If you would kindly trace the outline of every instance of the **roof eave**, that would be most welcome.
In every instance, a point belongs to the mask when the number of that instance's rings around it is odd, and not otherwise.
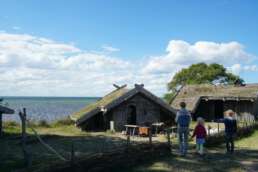
[[[0,105],[0,113],[5,114],[13,114],[16,112],[14,110],[4,106]]]

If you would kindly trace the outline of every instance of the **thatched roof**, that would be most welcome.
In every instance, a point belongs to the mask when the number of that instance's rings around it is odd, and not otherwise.
[[[5,114],[14,114],[14,110],[2,105],[0,105],[0,113]]]
[[[135,88],[132,89],[128,89],[124,87],[120,88],[117,89],[108,94],[98,101],[97,102],[87,106],[79,111],[71,115],[71,119],[75,121],[77,125],[79,125],[84,122],[84,121],[101,112],[104,110],[107,112],[119,105],[125,101],[131,98],[135,95],[139,93],[143,94],[145,97],[160,105],[162,107],[174,114],[177,112],[161,99],[150,92],[143,88],[143,85],[137,85],[136,83]]]
[[[218,85],[218,86],[207,84],[204,84],[200,85],[187,85],[183,87],[173,101],[172,100],[171,106],[176,109],[179,109],[179,103],[183,101],[186,102],[188,110],[194,112],[200,100],[201,99],[212,100],[210,99],[217,100],[252,100],[257,98],[258,94],[258,84],[248,84],[245,86],[223,85]]]

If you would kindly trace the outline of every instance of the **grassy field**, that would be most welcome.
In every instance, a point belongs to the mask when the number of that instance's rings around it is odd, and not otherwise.
[[[76,158],[79,158],[85,156],[110,150],[124,146],[126,143],[126,141],[117,135],[109,132],[101,132],[91,133],[83,132],[79,129],[74,126],[75,125],[62,125],[40,126],[34,126],[34,127],[46,143],[53,148],[66,159],[70,159],[72,143],[74,145]],[[0,139],[0,172],[7,172],[22,168],[24,167],[23,154],[21,145],[20,134],[20,126],[13,124],[4,124],[5,136]],[[31,129],[27,129],[28,135],[28,149],[32,155],[32,166],[31,171],[38,169],[44,168],[44,166],[56,163],[63,162],[59,159],[55,155],[38,142]]]
[[[249,137],[236,141],[236,151],[234,155],[229,155],[225,154],[224,145],[206,150],[206,154],[205,157],[200,157],[194,153],[194,145],[191,145],[191,150],[189,154],[185,157],[181,157],[174,151],[171,156],[161,159],[152,161],[137,167],[127,170],[122,170],[128,172],[168,172],[173,171],[188,172],[195,171],[202,172],[206,171],[227,172],[253,172],[258,171],[258,143],[257,145],[258,137],[258,131],[257,131]]]
[[[57,123],[49,124],[42,122],[39,124],[31,124],[46,143],[53,148],[66,159],[70,159],[72,143],[74,145],[76,158],[88,156],[92,154],[105,152],[111,150],[119,148],[120,149],[126,147],[126,137],[121,135],[120,133],[102,132],[83,132],[71,123],[64,121],[62,121]],[[203,160],[201,160],[191,154],[188,158],[183,158],[172,155],[172,156],[158,161],[152,162],[143,166],[131,170],[134,171],[169,171],[175,169],[182,169],[186,171],[193,171],[198,166],[203,165],[202,171],[204,171],[208,168],[214,168],[215,172],[217,169],[216,163],[222,163],[221,167],[224,169],[223,165],[225,160],[236,164],[235,161],[242,161],[237,159],[233,161],[229,161],[231,157],[225,156],[223,148],[213,148],[207,153],[207,157]],[[0,139],[0,172],[7,172],[22,168],[24,167],[23,154],[20,139],[20,126],[14,123],[4,123],[5,136]],[[30,171],[36,171],[39,169],[44,169],[46,166],[57,163],[62,163],[62,160],[58,159],[56,155],[55,155],[38,142],[31,129],[28,129],[28,148],[32,156],[32,166]],[[242,150],[238,152],[239,156],[247,161],[242,163],[248,163],[253,162],[251,158],[257,158],[255,153],[258,153],[254,150],[258,150],[256,142],[258,139],[258,131],[251,137],[237,141],[237,147]],[[149,138],[143,138],[135,137],[130,139],[134,143],[143,142],[147,142]],[[158,137],[153,137],[153,142],[166,142],[166,138],[163,134]],[[174,151],[177,147],[175,137],[172,141],[174,145]],[[189,166],[186,168],[184,164],[189,162]],[[233,168],[242,169],[237,165]],[[254,153],[249,153],[252,148]],[[193,142],[191,142],[191,146],[193,147]],[[212,125],[217,126],[214,124],[209,124]],[[194,123],[192,125],[193,128]]]

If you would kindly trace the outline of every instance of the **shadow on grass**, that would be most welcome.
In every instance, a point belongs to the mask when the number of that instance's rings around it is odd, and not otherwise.
[[[126,141],[119,137],[108,136],[103,134],[98,135],[94,136],[89,135],[77,136],[65,136],[45,134],[46,135],[40,135],[43,140],[65,158],[65,159],[70,160],[72,147],[72,143],[74,146],[75,158],[79,159],[81,157],[89,156],[93,154],[100,153],[108,152],[115,149],[123,149],[126,145]],[[21,144],[21,138],[20,134],[10,133],[6,133],[0,140],[0,172],[7,172],[23,168],[25,168],[24,165],[23,154]],[[32,166],[29,171],[34,171],[49,165],[59,163],[64,163],[55,155],[45,148],[37,139],[34,135],[28,135],[27,140],[27,147],[32,157]]]
[[[168,156],[159,156],[159,152],[141,154],[141,158],[137,157],[137,151],[134,156],[128,156],[125,154],[119,154],[118,157],[110,157],[102,161],[92,165],[100,166],[109,164],[108,171],[123,171],[130,172],[134,171],[139,172],[148,171],[152,172],[183,171],[219,171],[223,172],[230,171],[258,171],[258,150],[239,149],[234,155],[226,155],[224,149],[220,147],[212,148],[208,148],[208,151],[205,157],[200,157],[192,152],[191,151],[187,157],[180,157],[175,152],[178,146],[174,145],[172,154]],[[41,135],[42,139],[64,157],[69,161],[71,154],[72,142],[74,145],[75,157],[75,161],[79,161],[80,158],[90,157],[92,155],[98,153],[98,154],[107,153],[116,149],[124,150],[126,146],[126,140],[119,137],[109,136],[104,133],[96,135],[68,136],[53,135],[47,134]],[[2,172],[13,171],[19,169],[24,168],[23,161],[23,157],[20,140],[20,134],[10,134],[6,133],[4,137],[0,139],[0,171]],[[63,166],[64,164],[69,165],[69,162],[64,162],[60,160],[39,143],[34,135],[28,135],[28,148],[32,156],[32,167],[28,170],[23,171],[42,171],[50,167]],[[81,167],[73,169],[73,172],[85,170],[85,166],[82,165]],[[111,162],[115,159],[117,161],[121,160],[122,164]],[[97,171],[107,171],[107,169],[94,169]],[[189,149],[194,150],[193,144]],[[122,159],[118,159],[120,155]],[[83,164],[83,160],[79,163]]]
[[[121,170],[127,172],[158,172],[181,171],[196,171],[201,172],[212,171],[217,172],[240,171],[258,171],[258,150],[254,150],[242,149],[235,152],[234,154],[230,155],[224,154],[222,149],[216,149],[211,151],[210,151],[203,157],[198,156],[192,152],[185,157],[178,156],[177,154],[172,154],[167,157],[159,159],[154,159],[144,164],[139,165],[139,166],[128,169]],[[114,171],[121,171],[119,168]]]

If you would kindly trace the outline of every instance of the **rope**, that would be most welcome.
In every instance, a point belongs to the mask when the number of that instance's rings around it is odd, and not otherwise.
[[[49,151],[53,153],[59,158],[64,161],[69,161],[66,159],[61,155],[53,148],[44,142],[38,134],[36,130],[30,126],[28,124],[28,127],[32,130],[34,134],[42,145],[46,147]],[[28,119],[27,122],[29,122]]]

